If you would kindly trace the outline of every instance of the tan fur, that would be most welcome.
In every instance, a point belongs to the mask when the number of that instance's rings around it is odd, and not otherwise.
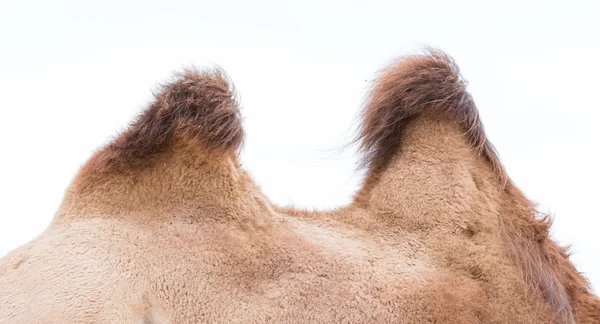
[[[422,54],[402,58],[381,74],[366,105],[359,140],[368,174],[352,205],[323,213],[273,206],[240,167],[237,154],[242,141],[241,121],[233,90],[222,72],[187,71],[165,87],[131,127],[89,159],[69,187],[52,224],[38,238],[12,252],[0,262],[0,323],[496,323],[600,323],[600,301],[591,293],[585,278],[570,264],[566,252],[548,238],[549,221],[538,218],[534,206],[509,180],[484,131],[475,106],[454,63],[447,55],[431,49]]]

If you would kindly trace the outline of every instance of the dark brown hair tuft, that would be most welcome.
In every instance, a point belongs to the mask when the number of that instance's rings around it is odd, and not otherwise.
[[[400,148],[401,136],[406,123],[413,118],[425,113],[444,114],[459,121],[471,145],[488,162],[505,183],[506,176],[494,149],[486,137],[477,109],[471,96],[466,90],[466,83],[461,76],[459,69],[452,58],[438,50],[427,48],[420,54],[401,57],[389,67],[381,71],[373,86],[361,114],[362,124],[355,142],[359,143],[359,148],[362,155],[361,166],[366,168],[372,173],[377,173],[385,168]]]
[[[125,132],[110,145],[113,150],[117,150],[120,156],[126,158],[142,158],[161,151],[176,137],[197,138],[207,149],[221,151],[239,149],[244,138],[240,112],[233,87],[225,73],[219,69],[200,71],[193,69],[186,69],[182,73],[176,74],[174,80],[161,86],[153,101],[138,117]]]

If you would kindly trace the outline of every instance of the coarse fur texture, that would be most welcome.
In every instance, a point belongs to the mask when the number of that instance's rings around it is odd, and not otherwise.
[[[357,139],[367,177],[350,205],[330,211],[307,211],[271,204],[237,161],[244,134],[234,89],[222,71],[187,70],[161,88],[155,99],[130,127],[91,157],[73,180],[51,225],[37,238],[0,260],[0,323],[510,323],[600,323],[600,300],[592,293],[587,282],[569,261],[567,252],[549,238],[550,219],[539,216],[534,206],[509,179],[494,149],[487,138],[474,103],[454,61],[441,51],[427,49],[423,53],[402,57],[379,74],[365,106]]]
[[[203,148],[212,151],[235,151],[241,147],[243,139],[243,131],[238,104],[235,96],[235,92],[223,70],[218,69],[199,71],[195,69],[187,69],[175,76],[172,82],[162,85],[152,104],[138,116],[128,129],[112,142],[95,158],[107,164],[121,164],[130,165],[146,161],[148,157],[164,151],[175,141],[177,136],[186,137],[200,141]]]
[[[471,96],[466,90],[467,83],[463,79],[455,62],[443,52],[428,49],[426,56],[420,55],[404,56],[389,68],[381,71],[378,81],[374,84],[362,113],[362,122],[360,132],[355,141],[359,144],[362,154],[362,165],[374,174],[383,170],[401,148],[402,133],[406,124],[412,119],[426,113],[443,114],[458,122],[469,142],[476,152],[489,162],[495,171],[499,173],[500,180],[505,182],[506,176],[493,147],[487,139],[474,102]]]

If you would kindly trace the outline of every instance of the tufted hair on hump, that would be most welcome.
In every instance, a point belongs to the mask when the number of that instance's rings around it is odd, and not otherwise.
[[[193,69],[187,69],[180,73],[175,75],[174,80],[162,85],[154,100],[116,141],[110,144],[111,149],[118,151],[120,157],[127,159],[139,159],[164,150],[176,137],[197,139],[205,148],[215,151],[234,151],[239,149],[242,143],[244,135],[241,120],[240,111],[233,87],[225,73],[219,69],[200,71]]]
[[[412,119],[423,114],[443,114],[459,122],[473,148],[487,161],[498,174],[500,179],[505,182],[506,176],[492,144],[488,141],[475,104],[471,96],[466,89],[467,84],[460,74],[459,68],[451,57],[438,50],[427,48],[422,53],[401,57],[389,67],[381,71],[372,86],[370,94],[362,111],[362,124],[356,139],[362,154],[361,165],[372,172],[382,171],[401,147],[401,137],[406,124]]]

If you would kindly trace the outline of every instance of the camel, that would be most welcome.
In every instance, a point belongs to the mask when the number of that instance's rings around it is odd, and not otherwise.
[[[186,69],[160,88],[154,99],[129,127],[98,151],[79,169],[50,225],[41,235],[5,256],[0,263],[0,323],[568,323],[600,323],[600,299],[594,295],[588,283],[569,260],[568,252],[549,238],[550,223],[511,181],[487,137],[479,113],[454,60],[442,51],[427,49],[398,59],[378,74],[363,108],[355,142],[360,151],[365,180],[349,205],[324,212],[273,205],[239,164],[239,152],[244,136],[238,101],[232,83],[221,69]]]

